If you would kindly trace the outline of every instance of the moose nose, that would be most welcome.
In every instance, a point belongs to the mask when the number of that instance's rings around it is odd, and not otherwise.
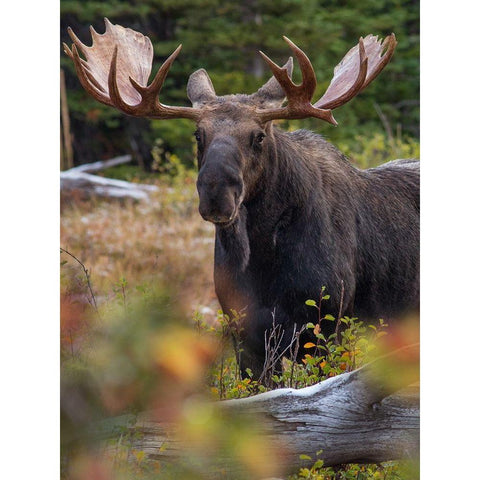
[[[199,210],[200,214],[204,220],[211,222],[215,224],[224,224],[228,223],[232,221],[234,217],[234,212],[228,213],[222,213],[218,212],[206,211],[200,207]]]

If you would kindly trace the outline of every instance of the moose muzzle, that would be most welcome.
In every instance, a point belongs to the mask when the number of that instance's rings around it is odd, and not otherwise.
[[[244,187],[240,165],[240,155],[232,140],[227,138],[213,141],[205,154],[203,163],[197,181],[197,188],[199,195],[199,212],[204,219],[218,225],[228,225],[234,221],[238,213],[238,209],[243,198],[243,191]]]

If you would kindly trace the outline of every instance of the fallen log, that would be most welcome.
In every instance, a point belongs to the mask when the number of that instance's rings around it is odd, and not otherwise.
[[[62,193],[67,193],[78,190],[87,195],[92,195],[104,198],[130,199],[137,200],[148,200],[150,193],[158,191],[158,187],[153,185],[149,185],[108,178],[91,174],[111,167],[130,162],[131,160],[131,155],[124,155],[112,159],[85,164],[60,172],[60,189]]]
[[[324,462],[324,466],[333,466],[348,463],[379,463],[384,461],[402,459],[417,459],[419,452],[419,386],[411,384],[418,381],[418,345],[413,345],[376,360],[354,371],[336,376],[312,386],[296,390],[289,388],[278,389],[247,398],[222,401],[216,405],[226,411],[245,416],[245,421],[260,425],[265,443],[281,452],[279,469],[283,472],[293,472],[306,465],[299,455],[308,455],[314,461],[320,457]],[[175,427],[161,421],[154,411],[137,416],[132,425],[132,417],[117,418],[117,426],[122,424],[134,434],[130,447],[133,452],[142,451],[147,459],[171,462],[182,455],[185,446],[174,433]],[[399,370],[398,366],[406,357],[410,367]],[[228,459],[222,466],[229,472]],[[213,470],[210,478],[218,478]]]
[[[101,171],[106,169],[112,167],[131,162],[132,158],[133,157],[129,154],[111,158],[107,160],[102,160],[95,162],[83,164],[66,170],[71,173],[74,172],[78,172],[91,173]]]

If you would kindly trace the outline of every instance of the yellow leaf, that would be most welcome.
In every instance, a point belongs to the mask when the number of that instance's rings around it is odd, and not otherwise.
[[[145,455],[145,452],[143,451],[135,451],[133,452],[138,462],[140,462],[144,459]]]
[[[312,348],[316,346],[313,342],[309,342],[305,344],[304,347],[305,348]]]

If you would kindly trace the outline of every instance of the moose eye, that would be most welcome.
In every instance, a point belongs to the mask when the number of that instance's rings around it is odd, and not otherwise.
[[[252,132],[251,137],[251,144],[253,148],[253,150],[257,152],[257,153],[261,151],[262,147],[262,143],[266,136],[265,132],[259,131],[261,132]]]
[[[256,139],[255,139],[257,144],[261,144],[266,136],[263,132],[257,134]]]
[[[204,140],[204,134],[201,130],[197,130],[194,132],[194,136],[197,142],[198,151],[199,153],[203,153],[204,145],[203,146]]]

